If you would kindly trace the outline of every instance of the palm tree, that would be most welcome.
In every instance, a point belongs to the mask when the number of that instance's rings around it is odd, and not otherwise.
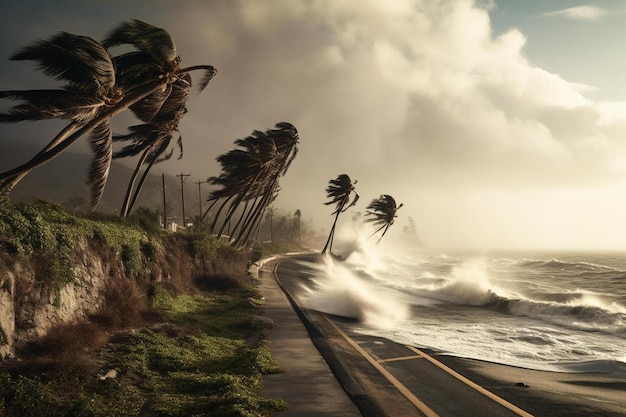
[[[359,195],[356,193],[354,185],[358,182],[355,179],[354,183],[347,174],[341,174],[335,180],[330,180],[327,189],[326,187],[327,196],[330,200],[324,203],[326,205],[335,205],[335,211],[331,214],[335,215],[334,221],[327,241],[322,251],[322,255],[326,253],[327,249],[332,253],[332,244],[339,215],[344,212],[349,208],[355,205],[359,199]],[[354,197],[350,196],[354,193]]]
[[[383,194],[377,199],[373,199],[370,204],[366,208],[366,216],[372,216],[366,219],[368,222],[372,222],[376,226],[380,226],[370,237],[382,230],[383,232],[376,243],[378,244],[389,228],[394,222],[397,215],[397,210],[403,206],[403,204],[398,205],[397,207],[395,199],[389,195]]]
[[[252,232],[260,222],[264,212],[276,199],[280,190],[279,179],[285,175],[298,153],[298,148],[299,136],[297,130],[292,124],[286,122],[276,123],[276,128],[266,131],[266,135],[273,141],[277,151],[277,157],[271,162],[268,175],[263,183],[262,189],[250,211],[251,216],[249,221],[246,221],[240,230],[239,234],[233,242],[235,246],[245,246],[249,244],[252,236]]]
[[[263,183],[269,175],[269,171],[272,167],[272,162],[276,159],[277,151],[275,144],[269,137],[262,132],[256,131],[253,134],[243,139],[237,139],[234,143],[242,149],[235,149],[215,158],[222,166],[222,173],[217,177],[208,178],[208,183],[222,187],[211,192],[208,200],[213,202],[205,212],[205,216],[217,201],[223,200],[212,223],[211,230],[215,231],[222,210],[229,204],[227,213],[222,223],[219,236],[242,202],[248,202],[258,196]]]
[[[69,82],[60,89],[54,90],[13,90],[0,92],[0,98],[5,98],[24,101],[15,106],[6,113],[0,115],[0,122],[17,122],[25,120],[40,120],[57,118],[71,120],[70,124],[57,135],[36,157],[39,157],[51,151],[71,134],[94,118],[102,108],[117,104],[122,99],[122,91],[116,86],[115,68],[109,53],[97,42],[91,38],[61,32],[47,41],[40,41],[19,51],[10,58],[14,60],[33,60],[38,62],[45,74]],[[93,129],[90,143],[96,154],[96,161],[106,161],[111,154],[100,145],[110,137],[109,118],[103,118]],[[13,175],[3,175],[1,187],[9,192],[29,170],[19,170]],[[96,169],[92,166],[92,171],[105,178],[109,170]],[[94,182],[94,188],[100,187],[100,183]]]
[[[238,212],[239,218],[230,232],[232,245],[243,246],[247,245],[266,209],[275,199],[279,190],[279,178],[284,175],[297,154],[298,132],[292,124],[282,122],[277,124],[275,129],[270,129],[265,132],[255,131],[249,136],[243,139],[236,139],[235,144],[239,147],[215,158],[223,166],[219,176],[208,178],[209,183],[220,187],[211,192],[208,199],[211,203],[202,216],[206,216],[218,201],[222,202],[215,215],[210,229],[221,237],[226,227]],[[224,209],[226,209],[224,217],[220,217]],[[218,232],[217,224],[222,221]]]
[[[140,120],[150,124],[157,116],[180,110],[187,100],[190,86],[189,72],[202,69],[205,73],[198,90],[203,90],[217,72],[212,66],[204,65],[181,68],[180,63],[173,40],[167,31],[137,20],[120,23],[100,45],[91,38],[62,33],[47,41],[41,41],[15,55],[13,59],[37,60],[45,73],[69,81],[69,85],[59,90],[0,91],[0,98],[20,99],[26,102],[0,116],[0,122],[12,122],[53,118],[71,119],[70,123],[38,154],[25,164],[0,174],[0,189],[7,193],[30,171],[57,156],[85,134],[91,132],[91,144],[95,157],[90,169],[91,205],[94,209],[103,191],[112,158],[112,136],[109,126],[109,120],[121,111],[130,108]],[[137,50],[112,58],[105,49],[124,44],[133,45]]]
[[[113,159],[117,159],[141,154],[134,171],[129,182],[120,214],[121,217],[127,217],[130,213],[147,177],[149,172],[153,165],[170,159],[173,154],[173,150],[164,155],[178,128],[179,121],[187,112],[185,105],[180,109],[155,118],[152,123],[133,126],[129,127],[130,133],[123,135],[114,135],[113,142],[132,141],[130,144],[113,154]],[[180,150],[179,160],[182,158],[182,137],[179,132],[177,143]],[[145,168],[137,186],[136,181],[139,176],[141,169],[145,164]]]

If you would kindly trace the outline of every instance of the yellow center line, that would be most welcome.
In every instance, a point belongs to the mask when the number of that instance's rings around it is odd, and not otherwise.
[[[440,417],[436,413],[420,400],[406,387],[390,373],[377,361],[348,336],[332,321],[323,313],[324,317],[330,325],[334,327],[345,340],[352,346],[373,366],[390,382],[399,390],[401,394],[405,396],[411,403],[428,417]]]
[[[533,417],[533,415],[510,403],[502,398],[480,386],[472,381],[453,370],[442,363],[433,358],[429,355],[411,346],[406,345],[406,347],[438,367],[465,384],[482,394],[508,409],[523,417]]]
[[[411,360],[418,359],[423,359],[423,357],[421,356],[407,356],[405,357],[399,357],[383,359],[380,359],[379,358],[378,363],[383,363],[399,361]]]

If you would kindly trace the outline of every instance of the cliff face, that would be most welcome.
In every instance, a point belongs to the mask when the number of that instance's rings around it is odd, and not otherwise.
[[[47,260],[36,256],[28,258],[10,255],[0,247],[0,360],[14,356],[16,348],[45,336],[53,326],[76,321],[98,313],[105,305],[107,284],[116,280],[132,280],[143,286],[160,281],[182,282],[191,283],[193,278],[202,274],[189,253],[184,242],[174,236],[170,236],[162,241],[148,263],[144,258],[142,271],[136,277],[127,277],[121,256],[112,249],[92,238],[82,237],[77,242],[69,256],[72,279],[65,281],[49,276],[53,271],[45,265]]]

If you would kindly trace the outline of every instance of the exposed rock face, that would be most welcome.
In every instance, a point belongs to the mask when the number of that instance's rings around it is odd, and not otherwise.
[[[12,353],[12,347],[15,331],[15,307],[14,303],[15,281],[15,275],[9,271],[5,271],[0,264],[0,351],[0,359],[7,357]]]
[[[14,356],[16,347],[43,337],[55,325],[72,322],[98,312],[104,302],[103,294],[108,280],[116,278],[127,279],[120,258],[109,248],[95,241],[84,238],[77,244],[71,257],[72,277],[65,282],[45,276],[37,265],[37,260],[26,261],[22,258],[0,253],[0,314],[0,360]],[[182,277],[187,281],[197,272],[192,259],[184,249],[184,244],[176,239],[166,239],[156,258],[146,270],[142,277],[136,278],[142,282],[172,280]]]
[[[117,265],[110,265],[111,260],[115,261],[109,256],[105,256],[93,245],[83,238],[75,249],[72,282],[66,283],[51,284],[45,277],[38,276],[36,266],[24,264],[24,260],[14,260],[8,257],[0,265],[0,358],[5,358],[13,354],[15,346],[44,336],[54,324],[70,322],[96,312],[100,308],[103,299],[102,292],[111,270],[121,270]]]

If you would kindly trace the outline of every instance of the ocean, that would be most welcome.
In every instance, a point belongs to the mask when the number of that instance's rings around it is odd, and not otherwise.
[[[300,301],[305,307],[332,314],[356,319],[354,329],[361,333],[382,337],[401,343],[434,350],[445,354],[532,369],[562,372],[618,372],[626,374],[626,253],[510,252],[481,253],[454,251],[392,249],[383,244],[376,246],[360,242],[344,252],[342,262],[327,256],[323,264],[310,265],[312,277]]]

